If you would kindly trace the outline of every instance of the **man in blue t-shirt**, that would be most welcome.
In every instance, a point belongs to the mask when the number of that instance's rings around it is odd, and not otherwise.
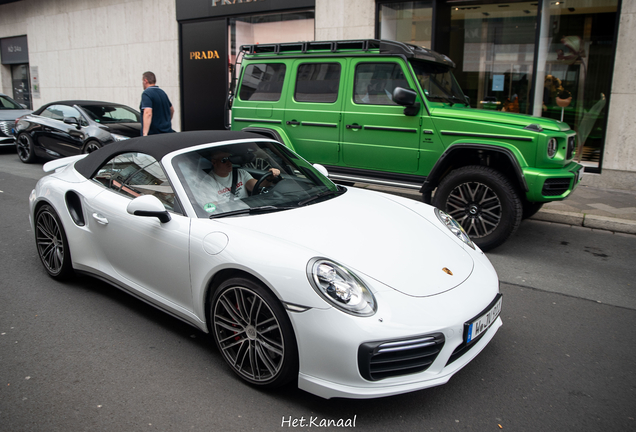
[[[142,77],[144,91],[141,98],[140,110],[142,114],[142,136],[164,133],[175,132],[171,126],[171,121],[174,113],[174,109],[166,93],[156,85],[156,75],[152,72],[145,72]]]

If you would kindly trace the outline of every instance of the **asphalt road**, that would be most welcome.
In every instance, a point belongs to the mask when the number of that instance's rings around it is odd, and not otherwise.
[[[324,400],[291,387],[268,393],[251,388],[236,379],[207,335],[97,280],[85,276],[63,284],[48,278],[38,259],[28,221],[27,196],[42,173],[39,165],[22,165],[12,151],[0,151],[0,431],[221,431],[337,430],[319,425],[330,419],[366,431],[596,431],[636,429],[636,265],[636,237],[532,221],[524,222],[515,237],[489,255],[500,276],[504,302],[502,317],[504,324],[489,346],[445,386],[403,395],[373,400]],[[292,427],[303,419],[305,427]]]

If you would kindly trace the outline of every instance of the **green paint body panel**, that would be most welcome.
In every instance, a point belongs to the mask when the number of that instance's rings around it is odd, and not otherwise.
[[[489,155],[497,155],[499,163],[509,164],[509,171],[518,173],[512,179],[530,202],[547,202],[566,198],[578,184],[583,167],[572,160],[575,133],[567,124],[550,119],[519,114],[469,108],[460,103],[431,101],[423,90],[406,53],[383,52],[379,49],[338,49],[337,42],[325,42],[337,48],[297,50],[284,51],[283,45],[259,52],[252,47],[241,63],[242,74],[249,65],[285,64],[285,73],[279,99],[274,101],[241,100],[242,75],[238,81],[237,92],[232,107],[231,130],[273,130],[285,144],[311,162],[383,178],[410,176],[423,182],[435,169],[443,155],[456,148],[449,163],[454,167],[469,151],[472,158],[478,154],[482,164],[490,163]],[[405,115],[405,107],[398,105],[376,105],[357,103],[354,99],[356,68],[367,63],[384,63],[399,65],[409,88],[416,92],[416,104],[420,104],[416,115]],[[296,100],[298,67],[310,63],[329,63],[340,67],[340,77],[337,89],[333,89],[335,101],[323,102],[300,102]],[[563,184],[569,179],[570,185],[559,194],[545,192],[544,186],[547,179]],[[429,52],[443,59],[429,58],[428,62],[448,68],[452,62],[444,56]],[[556,153],[552,158],[547,155],[548,141],[554,137],[558,144]]]

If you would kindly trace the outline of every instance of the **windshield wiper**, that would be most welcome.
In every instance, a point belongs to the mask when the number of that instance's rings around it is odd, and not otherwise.
[[[298,206],[302,206],[321,198],[333,195],[339,195],[345,192],[339,188],[337,191],[334,191],[330,190],[319,193],[318,194],[306,199],[299,202],[298,201]]]
[[[247,208],[240,209],[211,215],[209,217],[210,219],[217,218],[247,214],[255,214],[272,212],[286,210],[294,208],[289,206],[281,207],[268,205],[266,206],[262,206]]]

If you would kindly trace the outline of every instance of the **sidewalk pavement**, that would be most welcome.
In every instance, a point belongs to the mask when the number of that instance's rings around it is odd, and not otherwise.
[[[565,200],[546,203],[531,219],[563,224],[630,234],[636,234],[636,191],[613,190],[601,189],[585,185],[585,176],[582,182]],[[409,190],[390,187],[356,183],[356,187],[366,188],[403,196],[421,201],[421,194],[414,190]]]
[[[623,233],[636,234],[636,191],[630,191],[602,189],[586,186],[584,177],[583,184],[579,185],[569,197],[562,201],[556,201],[545,204],[542,208],[532,219],[585,227]]]

